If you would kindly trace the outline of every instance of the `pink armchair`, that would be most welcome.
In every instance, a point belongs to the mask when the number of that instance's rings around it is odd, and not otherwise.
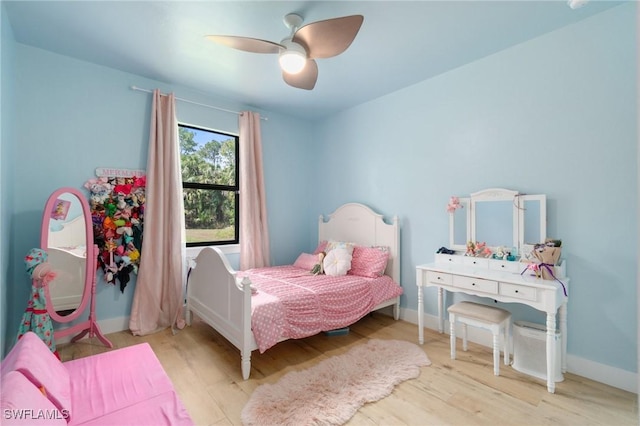
[[[192,420],[177,395],[169,378],[149,345],[144,343],[62,363],[34,333],[28,332],[17,343],[0,365],[2,425],[23,425],[27,424],[68,426],[77,425],[194,425]]]

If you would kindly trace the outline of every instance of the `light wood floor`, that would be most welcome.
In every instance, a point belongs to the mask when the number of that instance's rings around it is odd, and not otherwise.
[[[493,375],[491,349],[470,343],[468,352],[463,352],[459,341],[457,360],[450,360],[448,335],[426,330],[424,350],[432,362],[431,366],[423,367],[420,377],[398,385],[389,397],[361,408],[347,425],[617,425],[638,425],[637,395],[571,374],[565,374],[565,380],[557,385],[555,394],[548,393],[544,382],[501,365],[499,378]],[[107,335],[116,348],[148,341],[173,382],[178,394],[197,425],[241,425],[240,412],[254,389],[262,383],[274,383],[286,372],[313,366],[323,359],[341,353],[371,338],[396,339],[417,343],[417,326],[379,314],[372,314],[353,325],[348,335],[330,337],[323,334],[300,340],[283,342],[263,353],[253,352],[251,378],[244,382],[241,377],[239,351],[204,323],[198,321],[173,336],[169,329],[146,337],[134,337],[128,331]],[[107,351],[95,337],[59,347],[63,361]]]

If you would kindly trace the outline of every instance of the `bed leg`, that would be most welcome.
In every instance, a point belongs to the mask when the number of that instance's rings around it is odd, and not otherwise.
[[[249,378],[251,367],[251,352],[246,353],[248,354],[243,353],[241,358],[241,364],[243,380],[247,380]]]
[[[393,314],[394,320],[398,320],[399,318],[400,309],[399,308],[399,303],[397,303],[393,305]]]

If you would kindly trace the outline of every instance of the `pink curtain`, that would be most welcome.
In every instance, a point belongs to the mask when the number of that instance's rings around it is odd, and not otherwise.
[[[244,110],[239,116],[240,168],[240,221],[241,225],[239,234],[240,250],[240,269],[243,270],[270,265],[270,257],[265,190],[263,174],[260,122],[260,114]]]
[[[184,328],[182,314],[184,255],[185,239],[181,173],[177,118],[175,112],[175,98],[173,94],[163,95],[156,89],[153,93],[153,98],[147,166],[146,202],[144,216],[144,232],[141,259],[131,312],[129,328],[134,335],[145,335],[170,327]]]

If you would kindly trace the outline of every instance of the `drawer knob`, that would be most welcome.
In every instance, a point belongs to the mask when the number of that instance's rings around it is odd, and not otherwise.
[[[506,265],[501,265],[501,268],[504,268],[505,266]]]
[[[519,290],[515,290],[515,293],[519,293]]]
[[[476,285],[475,281],[473,284],[472,282],[472,286],[475,286]]]

